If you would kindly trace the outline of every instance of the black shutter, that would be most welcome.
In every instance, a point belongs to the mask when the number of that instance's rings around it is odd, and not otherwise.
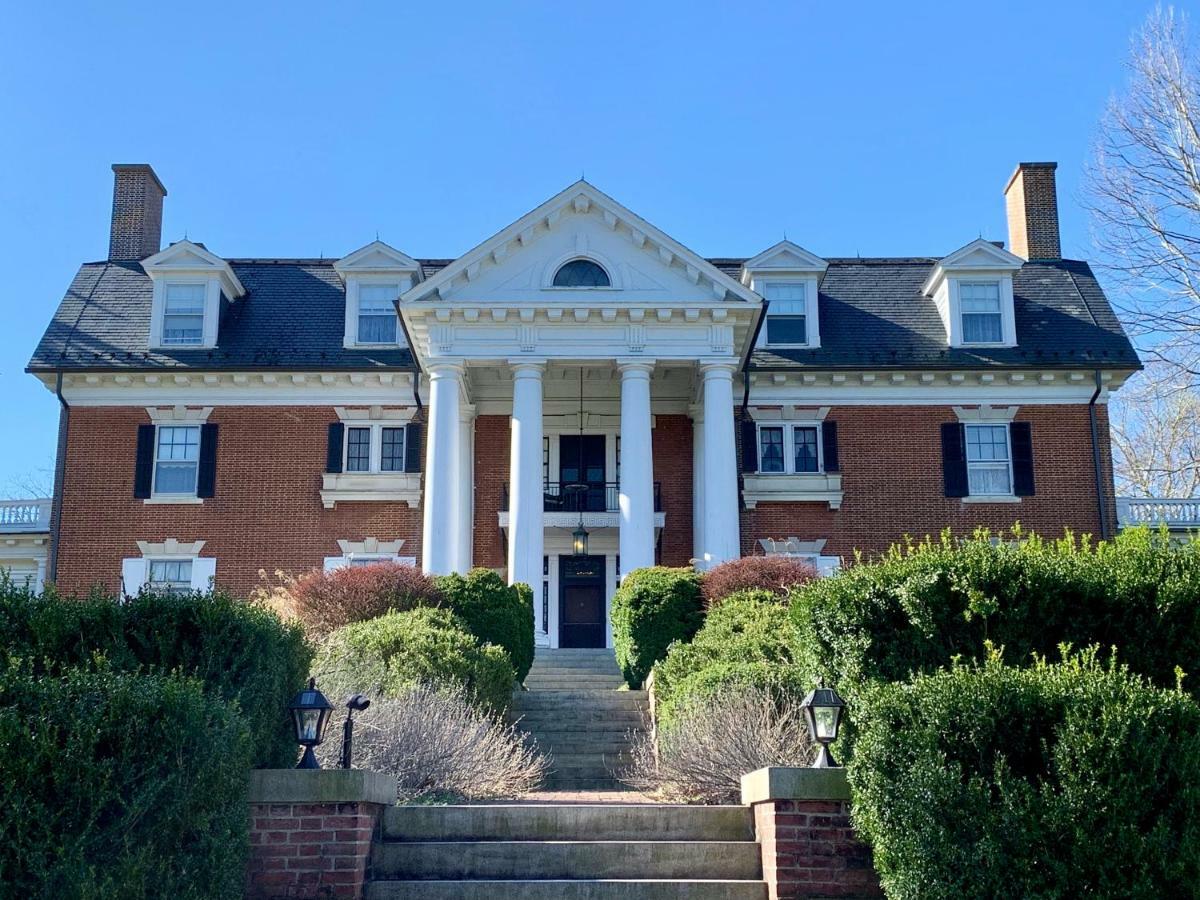
[[[423,443],[423,426],[419,423],[411,423],[406,426],[405,443],[405,472],[418,473],[422,471]]]
[[[965,431],[962,424],[957,422],[941,424],[941,433],[944,485],[944,494],[948,497],[965,497],[969,493],[965,452]]]
[[[344,424],[340,422],[330,423],[328,430],[327,459],[326,473],[342,473],[343,467]]]
[[[206,423],[200,427],[200,440],[197,491],[198,498],[212,498],[215,494],[215,484],[218,430],[218,425]]]
[[[1010,438],[1012,453],[1013,475],[1013,491],[1016,496],[1031,496],[1035,493],[1034,480],[1031,426],[1029,422],[1012,422],[1010,426]]]
[[[134,481],[134,497],[140,499],[150,498],[152,491],[154,448],[156,429],[153,424],[138,425],[137,434],[135,470]]]
[[[758,460],[757,429],[754,420],[742,420],[741,425],[741,467],[743,472],[753,473],[758,471]]]
[[[825,472],[837,473],[840,469],[838,450],[837,427],[836,421],[825,420],[821,427],[823,460]]]

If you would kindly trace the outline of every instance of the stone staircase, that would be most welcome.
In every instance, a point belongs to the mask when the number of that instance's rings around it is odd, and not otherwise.
[[[644,728],[648,702],[646,692],[621,690],[623,680],[611,649],[539,649],[525,681],[526,690],[516,692],[509,715],[519,728],[536,740],[538,747],[552,756],[552,770],[544,787],[548,791],[580,792],[623,790],[624,786],[613,775],[628,762],[630,737]]]
[[[516,804],[457,806],[400,806],[385,810],[380,837],[373,848],[366,900],[639,900],[765,900],[767,894],[749,809],[742,807],[697,807],[643,804]]]

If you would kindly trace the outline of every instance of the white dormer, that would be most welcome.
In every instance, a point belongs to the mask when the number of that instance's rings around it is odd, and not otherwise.
[[[200,245],[183,239],[143,261],[142,266],[153,281],[153,290],[149,343],[150,348],[212,348],[217,345],[222,296],[230,303],[245,295],[245,289],[228,263]]]
[[[740,280],[768,301],[766,318],[759,332],[758,347],[775,348],[818,348],[820,344],[818,305],[819,283],[828,265],[825,261],[788,240],[784,240],[744,263]]]
[[[1020,269],[1025,261],[991,242],[980,238],[946,256],[933,268],[922,289],[923,293],[933,298],[945,328],[950,347],[1013,347],[1017,345],[1013,293],[1013,273]]]
[[[368,347],[396,347],[404,344],[395,307],[396,299],[421,279],[421,266],[416,260],[380,241],[376,240],[336,262],[333,267],[345,284],[346,292],[344,344],[347,348]]]

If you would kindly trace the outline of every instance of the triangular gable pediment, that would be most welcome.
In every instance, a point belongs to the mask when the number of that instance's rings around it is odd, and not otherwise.
[[[923,287],[923,293],[930,294],[949,271],[1017,271],[1026,261],[986,239],[978,238],[941,259],[933,268]]]
[[[224,293],[232,299],[245,294],[245,289],[227,262],[209,251],[205,247],[185,239],[173,244],[142,262],[143,269],[154,279],[168,273],[215,273],[222,279]]]
[[[563,293],[538,295],[540,291],[574,292],[565,288],[552,288],[551,279],[558,266],[574,258],[588,258],[604,268],[612,280],[611,288],[578,290],[614,291],[629,299],[690,300],[722,301],[731,298],[756,304],[761,301],[751,290],[585,181],[577,182],[471,250],[401,297],[404,303],[434,299],[480,302],[490,299],[566,299]]]
[[[334,263],[334,268],[343,278],[350,273],[396,272],[415,273],[419,277],[421,270],[420,265],[415,259],[379,240],[375,240]]]
[[[742,279],[743,284],[749,284],[753,273],[758,272],[824,273],[829,264],[823,259],[788,240],[784,239],[743,264]]]

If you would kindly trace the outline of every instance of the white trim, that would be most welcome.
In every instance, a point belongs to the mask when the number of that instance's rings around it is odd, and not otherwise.
[[[575,249],[562,254],[548,261],[544,267],[541,278],[541,286],[542,290],[561,291],[610,291],[624,289],[620,279],[620,267],[603,255],[591,249]],[[555,286],[553,281],[559,270],[566,264],[576,260],[581,260],[591,262],[600,267],[605,273],[610,281],[608,286],[585,287],[581,286]]]
[[[376,239],[335,262],[332,267],[343,280],[353,275],[372,274],[408,274],[419,280],[421,276],[421,266],[415,259],[380,240]]]
[[[743,501],[746,509],[755,509],[760,502],[827,502],[832,510],[840,509],[844,494],[842,487],[842,477],[840,473],[779,474],[769,473],[765,474],[747,474],[743,476]]]
[[[959,421],[965,423],[990,423],[999,424],[1012,422],[1019,410],[1019,406],[990,406],[985,404],[977,407],[954,406],[953,409]]]
[[[190,407],[179,404],[171,407],[146,407],[146,411],[153,424],[158,425],[202,424],[206,422],[213,410],[213,406],[197,407]]]
[[[809,272],[823,274],[829,265],[826,261],[789,240],[785,239],[743,263],[741,278],[743,284],[749,285],[757,272],[768,274],[773,271],[780,272],[800,273]]]
[[[969,494],[963,499],[972,502],[1020,502],[1018,498],[1012,493],[1014,482],[1013,456],[1011,442],[1011,428],[1009,422],[984,421],[963,424],[963,457],[966,468],[968,491],[970,491],[971,469],[973,464],[978,468],[998,468],[999,460],[977,460],[973,463],[969,456],[970,442],[967,435],[971,428],[1002,428],[1005,436],[1006,456],[1005,462],[1007,467],[1009,490],[999,494]]]
[[[970,495],[960,498],[963,503],[974,504],[986,504],[990,503],[1005,504],[1020,503],[1023,498],[1010,494],[998,494],[996,495]]]
[[[766,477],[783,475],[802,476],[825,473],[823,439],[823,420],[788,420],[760,421],[756,419],[756,431],[758,470],[755,474]],[[815,472],[798,472],[795,468],[795,432],[796,428],[810,428],[816,430],[817,468]],[[761,433],[764,428],[781,428],[783,432],[783,458],[784,469],[780,472],[767,472],[762,469],[762,448]]]
[[[407,430],[408,422],[399,420],[383,421],[366,421],[359,419],[345,419],[338,415],[344,425],[343,433],[342,462],[342,474],[359,476],[364,475],[378,475],[415,474],[408,472],[406,467],[409,436]],[[402,430],[403,434],[403,444],[400,456],[401,468],[384,470],[382,466],[382,432],[385,428]],[[350,433],[351,429],[361,429],[369,432],[368,455],[368,469],[350,470],[348,466],[348,456]]]
[[[357,473],[323,473],[320,495],[324,509],[334,509],[338,502],[368,502],[405,503],[411,508],[419,508],[421,501],[421,473],[388,472],[382,473]]]
[[[373,537],[368,537],[361,541],[353,541],[341,538],[337,542],[344,556],[396,556],[405,543],[405,539],[399,539],[387,541],[381,541]]]
[[[150,498],[146,498],[147,502],[152,500],[158,503],[193,502],[200,499],[197,495],[199,484],[200,456],[202,451],[203,433],[200,423],[193,421],[186,421],[182,423],[163,423],[154,425],[154,435],[151,478],[152,486]],[[191,489],[187,491],[166,492],[158,490],[158,478],[160,431],[164,428],[169,428],[193,430],[196,432],[196,458],[194,462],[195,475]]]
[[[363,348],[388,348],[405,346],[402,326],[396,313],[396,336],[393,342],[369,342],[359,341],[358,334],[360,300],[359,302],[360,288],[364,285],[394,286],[396,290],[396,300],[414,284],[412,277],[405,275],[344,273],[345,293],[344,315],[345,327],[343,345],[346,349]]]
[[[409,424],[417,413],[416,407],[386,407],[379,405],[366,407],[335,406],[335,412],[340,421],[348,425],[367,422],[382,421],[386,424]]]
[[[186,561],[191,563],[189,590],[206,591],[211,589],[215,578],[217,559],[213,557],[198,556],[207,541],[201,540],[182,542],[174,538],[168,538],[161,542],[136,541],[141,556],[122,560],[122,585],[125,596],[133,596],[149,583],[150,563]]]

